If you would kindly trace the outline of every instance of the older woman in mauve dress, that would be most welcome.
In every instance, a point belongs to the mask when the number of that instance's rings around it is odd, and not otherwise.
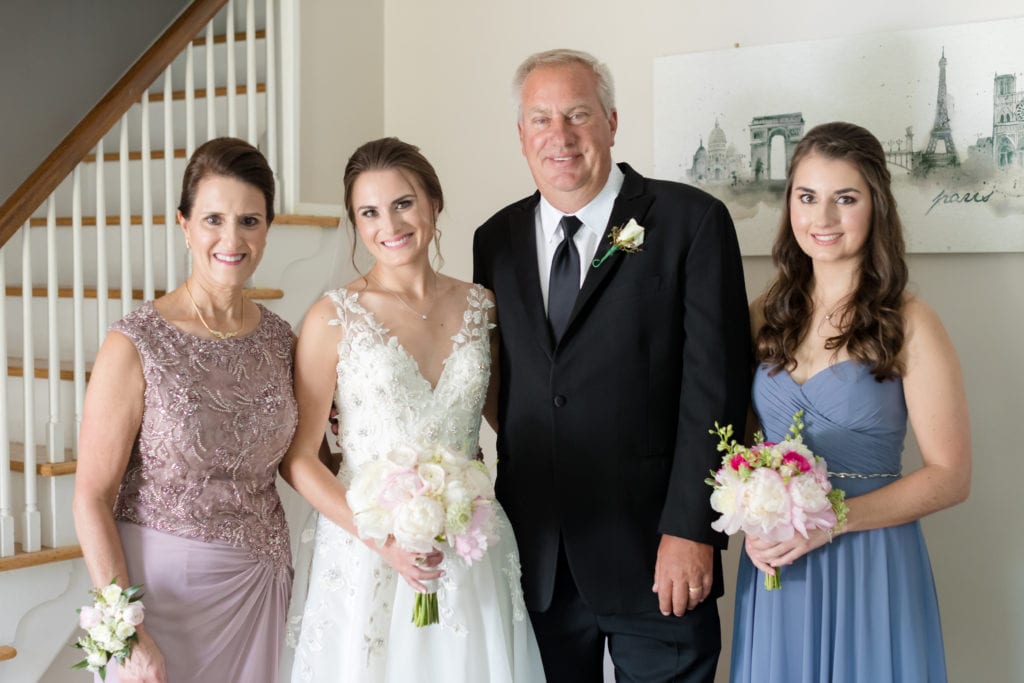
[[[130,659],[108,668],[107,681],[216,683],[275,681],[292,576],[288,530],[275,486],[276,471],[294,432],[297,412],[292,387],[293,333],[286,321],[243,297],[243,286],[260,262],[273,216],[274,179],[265,159],[254,147],[240,140],[220,137],[199,147],[186,167],[178,219],[192,255],[192,271],[183,285],[114,323],[99,352],[85,399],[74,507],[77,532],[93,584],[102,587],[114,579],[121,585],[144,584],[145,617]]]

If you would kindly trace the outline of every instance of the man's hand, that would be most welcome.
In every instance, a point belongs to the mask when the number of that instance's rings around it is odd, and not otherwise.
[[[652,590],[658,594],[660,611],[665,615],[683,616],[687,610],[695,609],[710,593],[712,586],[713,550],[711,546],[675,536],[663,535],[659,547]]]

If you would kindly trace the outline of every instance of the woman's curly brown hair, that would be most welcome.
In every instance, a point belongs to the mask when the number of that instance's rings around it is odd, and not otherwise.
[[[869,187],[872,206],[870,232],[863,249],[860,277],[856,289],[840,308],[836,335],[826,339],[826,348],[837,352],[845,347],[852,358],[868,366],[878,381],[901,375],[905,370],[901,355],[905,334],[902,310],[908,275],[902,226],[891,189],[891,178],[881,144],[868,130],[850,123],[834,122],[817,126],[807,133],[797,145],[787,174],[782,217],[772,253],[778,273],[764,295],[763,309],[764,323],[757,335],[756,350],[758,361],[772,366],[772,373],[784,368],[791,372],[796,366],[795,351],[810,330],[814,308],[812,299],[813,271],[811,258],[800,249],[792,229],[789,204],[796,169],[804,158],[813,153],[827,158],[844,160],[856,166]]]

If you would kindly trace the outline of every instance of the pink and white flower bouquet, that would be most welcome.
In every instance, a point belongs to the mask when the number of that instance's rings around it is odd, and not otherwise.
[[[489,547],[496,542],[493,483],[485,463],[439,447],[419,448],[404,446],[393,450],[384,458],[360,468],[347,493],[347,500],[352,510],[360,537],[373,539],[382,544],[392,535],[400,547],[410,552],[431,553],[437,543],[445,543],[469,565],[483,557]],[[439,622],[437,593],[417,594],[412,621],[419,627]]]
[[[718,450],[724,453],[721,466],[706,482],[714,488],[710,499],[711,507],[722,516],[711,524],[712,528],[730,535],[739,531],[775,542],[790,540],[796,532],[806,538],[812,529],[824,529],[831,537],[832,531],[845,525],[847,510],[844,491],[830,486],[825,459],[814,454],[804,443],[801,434],[803,426],[801,409],[795,414],[786,439],[778,443],[765,441],[761,432],[755,434],[755,444],[747,448],[733,440],[733,426],[722,427],[716,422],[710,433],[719,437]],[[770,590],[781,588],[779,569],[774,574],[765,576],[765,589]]]
[[[74,646],[83,650],[87,658],[72,667],[72,669],[86,669],[90,672],[99,674],[101,680],[105,680],[106,667],[112,659],[122,663],[131,655],[132,645],[138,641],[136,627],[143,622],[144,610],[141,600],[141,584],[124,589],[118,586],[116,576],[110,584],[100,589],[89,590],[95,601],[91,606],[83,606],[78,610],[80,627],[87,631],[87,635],[79,638]]]

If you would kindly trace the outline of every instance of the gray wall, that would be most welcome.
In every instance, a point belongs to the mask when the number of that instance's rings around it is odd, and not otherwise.
[[[190,0],[1,0],[0,9],[0,204],[7,199],[185,8]]]

